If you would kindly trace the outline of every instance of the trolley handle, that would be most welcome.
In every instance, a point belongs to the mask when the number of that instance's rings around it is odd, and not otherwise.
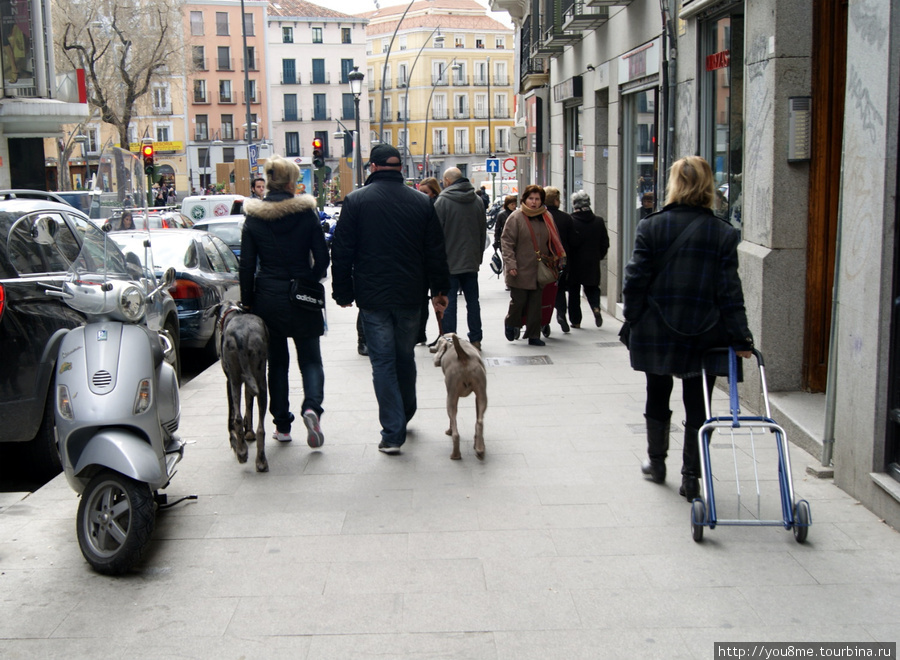
[[[707,357],[711,355],[727,353],[728,358],[729,404],[732,421],[735,428],[740,426],[739,420],[740,408],[737,382],[738,366],[736,350],[732,347],[709,348],[704,354],[702,365],[702,373],[704,385],[704,393],[709,391],[706,383],[707,373]],[[751,348],[750,352],[755,356],[759,370],[761,391],[765,409],[766,418],[771,419],[770,407],[765,374],[764,356],[757,348]],[[707,420],[711,417],[711,403],[709,395],[705,395]]]

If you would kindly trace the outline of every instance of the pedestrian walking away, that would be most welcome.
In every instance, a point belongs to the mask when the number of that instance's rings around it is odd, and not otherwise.
[[[427,344],[429,348],[434,348],[437,344],[440,337],[441,329],[441,320],[436,318],[436,324],[438,333],[434,340],[429,344],[427,340],[427,323],[429,315],[429,309],[431,306],[431,299],[427,289],[427,287],[423,293],[422,315],[420,319],[420,325],[416,344]],[[418,186],[418,190],[428,196],[433,205],[441,191],[441,186],[437,179],[433,177],[428,177],[419,182]]]
[[[600,263],[606,256],[609,246],[609,238],[604,219],[591,212],[591,201],[589,195],[583,191],[578,191],[571,196],[573,211],[571,217],[573,222],[569,237],[569,246],[567,250],[566,286],[568,316],[572,328],[580,328],[582,323],[581,300],[580,294],[582,287],[594,317],[596,327],[602,327],[602,318],[600,304]]]
[[[468,339],[477,348],[481,349],[482,335],[482,324],[479,298],[478,271],[482,262],[487,238],[487,233],[483,205],[470,181],[455,166],[445,171],[443,177],[444,187],[434,204],[438,220],[443,231],[450,277],[450,286],[448,294],[448,305],[443,318],[442,329],[444,333],[456,333],[458,297],[460,291],[464,294],[467,311]]]
[[[632,368],[646,373],[647,395],[645,410],[648,451],[648,459],[641,467],[643,473],[656,483],[665,482],[671,412],[669,402],[674,376],[682,380],[682,396],[685,412],[681,493],[690,503],[699,493],[700,460],[697,435],[706,418],[704,400],[714,386],[715,378],[708,378],[709,391],[704,392],[701,371],[703,353],[710,348],[732,346],[742,358],[750,357],[753,339],[748,327],[738,266],[737,249],[741,234],[712,212],[715,194],[713,173],[704,158],[690,156],[674,162],[668,178],[665,205],[661,212],[649,215],[638,223],[633,254],[626,267],[623,289],[625,319],[630,324],[629,347]]]
[[[573,224],[572,217],[567,213],[560,209],[560,190],[555,187],[545,187],[545,202],[547,209],[556,225],[563,248],[568,256],[570,250],[570,236]],[[566,284],[568,280],[568,271],[569,265],[567,260],[567,267],[561,270],[555,301],[555,305],[557,321],[564,333],[570,333],[570,328],[566,320],[567,311],[566,294]],[[545,335],[549,335],[549,326],[544,330]]]
[[[405,185],[399,151],[388,144],[379,144],[371,149],[368,166],[370,173],[363,187],[354,191],[345,198],[332,245],[332,296],[339,305],[346,308],[355,303],[359,307],[364,329],[382,430],[378,450],[387,454],[398,454],[406,439],[408,424],[416,412],[416,369],[414,351],[421,312],[421,298],[426,287],[430,289],[435,313],[446,310],[449,273],[443,234],[429,198]]]
[[[532,184],[525,188],[522,197],[522,205],[510,215],[506,222],[501,239],[502,255],[506,269],[505,280],[510,292],[510,303],[505,320],[505,336],[511,342],[519,337],[522,317],[526,319],[525,337],[530,345],[544,347],[545,343],[541,338],[541,309],[542,287],[537,283],[538,267],[538,254],[534,251],[536,242],[541,257],[553,259],[564,264],[566,256],[552,217],[544,204],[545,194],[543,187]]]
[[[289,298],[293,279],[317,283],[327,274],[329,255],[319,221],[315,198],[309,195],[295,195],[299,169],[295,163],[279,156],[274,156],[265,163],[267,194],[262,200],[248,199],[244,205],[246,216],[242,233],[240,263],[241,304],[265,321],[270,335],[268,353],[268,385],[271,411],[276,429],[273,439],[290,443],[292,423],[295,419],[289,404],[289,365],[288,338],[293,339],[302,380],[304,396],[301,409],[309,447],[316,448],[323,446],[324,438],[320,425],[324,395],[324,374],[319,339],[324,333],[323,311],[300,308]]]

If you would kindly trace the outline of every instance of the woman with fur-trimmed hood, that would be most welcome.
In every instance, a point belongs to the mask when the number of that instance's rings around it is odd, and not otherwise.
[[[242,233],[240,263],[240,279],[241,301],[245,308],[263,319],[269,331],[268,372],[269,408],[276,426],[275,439],[282,442],[291,442],[291,426],[294,416],[290,411],[288,392],[289,357],[287,339],[292,338],[295,346],[304,388],[302,414],[308,433],[309,447],[319,448],[325,440],[319,425],[324,395],[324,375],[319,340],[325,329],[322,312],[299,309],[289,299],[291,280],[297,278],[318,282],[327,274],[329,255],[319,220],[315,197],[305,194],[295,195],[300,168],[290,160],[275,155],[265,163],[267,193],[263,199],[247,199],[244,203],[246,218]]]

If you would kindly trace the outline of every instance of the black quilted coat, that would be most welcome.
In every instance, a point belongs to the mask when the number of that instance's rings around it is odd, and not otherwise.
[[[634,369],[654,374],[685,375],[700,374],[702,352],[713,346],[732,346],[739,350],[748,350],[754,344],[747,323],[741,282],[738,273],[737,247],[740,240],[739,232],[708,209],[669,204],[664,209],[641,220],[637,227],[634,252],[626,268],[623,289],[625,318],[632,324],[630,343],[631,364]],[[702,224],[663,267],[662,272],[656,273],[655,266],[680,233],[698,216],[704,219]]]

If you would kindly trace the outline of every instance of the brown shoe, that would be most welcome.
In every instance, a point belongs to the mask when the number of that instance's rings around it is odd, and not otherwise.
[[[481,341],[474,341],[470,343],[475,347],[475,348],[479,350],[480,353],[481,349]]]

